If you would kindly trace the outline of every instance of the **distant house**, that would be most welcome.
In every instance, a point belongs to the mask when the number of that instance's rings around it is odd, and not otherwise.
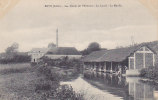
[[[64,57],[68,57],[70,59],[80,59],[82,56],[79,52],[75,47],[56,47],[58,48],[53,48],[49,49],[47,53],[44,55],[52,59],[59,59]]]
[[[49,49],[47,48],[34,48],[27,54],[31,56],[31,62],[38,62],[38,59],[42,57],[46,54]]]
[[[64,57],[68,57],[70,59],[80,59],[81,57],[81,55],[76,48],[72,47],[55,47],[51,48],[33,48],[29,53],[30,56],[31,54],[31,62],[38,62],[38,59],[44,56],[45,56],[52,59],[59,59]]]
[[[115,49],[109,50],[104,50],[93,52],[89,55],[83,58],[82,60],[86,68],[99,71],[112,72],[117,72],[129,75],[137,75],[139,74],[139,70],[146,67],[153,66],[155,65],[155,58],[156,52],[150,48],[146,45],[137,45],[139,46],[135,46],[124,48]]]

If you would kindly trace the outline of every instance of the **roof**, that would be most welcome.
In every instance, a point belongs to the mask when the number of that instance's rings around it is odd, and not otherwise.
[[[34,48],[29,52],[43,52],[45,53],[50,49],[46,48]]]
[[[58,55],[81,55],[78,50],[74,47],[58,47],[56,48],[52,48],[49,50],[48,50],[47,54]]]
[[[108,50],[98,50],[100,51],[95,51],[86,56],[81,60],[85,61],[92,61],[100,57],[105,54],[105,52]]]
[[[120,62],[124,60],[133,53],[143,46],[145,46],[151,50],[153,51],[152,49],[145,45],[138,45],[136,46],[135,46],[123,48],[114,49],[101,51],[97,51],[93,52],[89,55],[83,58],[83,61],[86,62],[101,62],[108,61],[112,62],[110,61],[116,62]]]

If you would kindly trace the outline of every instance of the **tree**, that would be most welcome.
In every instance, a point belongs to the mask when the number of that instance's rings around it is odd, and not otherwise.
[[[6,49],[6,54],[10,54],[17,53],[18,52],[19,44],[18,43],[14,43]]]
[[[93,43],[90,43],[87,49],[91,51],[95,51],[100,50],[100,44],[96,42],[91,42]]]
[[[49,43],[48,46],[48,48],[53,48],[57,46],[52,42],[53,43]]]
[[[81,50],[82,55],[87,55],[94,51],[102,50],[101,49],[100,44],[96,42],[93,42],[89,44],[87,48],[82,51]]]

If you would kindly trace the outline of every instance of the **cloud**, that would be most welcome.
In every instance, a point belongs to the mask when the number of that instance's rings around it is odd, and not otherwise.
[[[135,41],[139,43],[139,42],[150,41],[156,40],[155,36],[157,33],[156,29],[157,29],[155,20],[149,12],[141,5],[135,0],[128,0],[128,2],[123,0],[119,0],[123,7],[119,8],[45,8],[43,4],[58,4],[66,1],[67,4],[79,4],[77,3],[86,4],[91,4],[91,2],[87,2],[90,0],[79,0],[82,2],[78,2],[75,0],[55,0],[50,1],[42,0],[33,0],[35,1],[27,0],[21,0],[18,5],[15,6],[4,18],[0,20],[0,31],[1,29],[0,38],[1,36],[0,43],[1,46],[0,51],[4,51],[5,48],[14,42],[18,42],[20,45],[20,50],[27,51],[34,47],[46,47],[48,43],[53,42],[55,43],[56,35],[55,31],[59,27],[59,46],[75,46],[76,48],[81,50],[87,47],[89,43],[95,41],[101,43],[102,47],[109,48],[114,48],[118,45],[127,45],[131,43],[130,37],[133,36]],[[103,4],[116,3],[116,0],[93,0],[92,4],[98,4],[102,3]],[[140,37],[144,37],[141,40]]]

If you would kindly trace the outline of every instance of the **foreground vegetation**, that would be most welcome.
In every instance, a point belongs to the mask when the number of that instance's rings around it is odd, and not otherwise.
[[[17,63],[27,63],[31,61],[31,57],[27,55],[23,55],[16,54],[12,55],[12,57],[6,57],[2,59],[0,59],[0,63],[3,64]],[[7,53],[6,55],[8,56]],[[10,56],[10,55],[9,54],[9,56]]]
[[[0,78],[1,82],[0,86],[0,90],[1,96],[0,94],[0,99],[7,100],[51,100],[83,100],[83,94],[76,93],[71,86],[67,85],[60,85],[60,81],[63,81],[64,77],[68,77],[68,80],[72,75],[73,77],[75,73],[73,69],[69,70],[71,69],[64,70],[61,68],[57,67],[47,66],[43,64],[38,65],[34,66],[31,67],[30,64],[26,63],[24,64],[16,64],[2,65],[0,66],[4,66],[4,67],[0,69],[0,73],[1,77]],[[70,72],[72,73],[68,73],[68,70]],[[1,85],[3,83],[2,87]]]
[[[152,67],[145,68],[140,71],[140,76],[143,77],[154,80],[157,80],[158,82],[158,66],[150,66]]]

